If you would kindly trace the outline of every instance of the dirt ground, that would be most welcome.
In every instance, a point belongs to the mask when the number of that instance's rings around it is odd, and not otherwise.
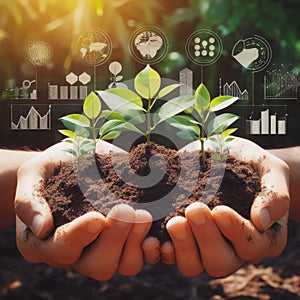
[[[10,228],[0,231],[0,299],[7,300],[60,300],[64,299],[71,300],[91,300],[96,299],[107,300],[115,300],[128,299],[132,300],[151,299],[159,300],[166,299],[175,300],[179,299],[192,300],[201,299],[206,300],[241,299],[300,300],[300,224],[289,223],[289,239],[286,249],[278,258],[268,258],[258,265],[247,265],[229,277],[222,279],[214,279],[205,274],[192,278],[188,278],[181,276],[175,267],[160,265],[151,266],[146,264],[141,274],[134,277],[124,277],[116,274],[109,282],[99,282],[69,273],[62,269],[57,269],[41,264],[31,264],[25,261],[18,252],[15,245],[14,228]]]

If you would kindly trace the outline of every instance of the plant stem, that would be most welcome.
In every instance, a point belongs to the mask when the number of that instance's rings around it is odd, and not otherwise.
[[[152,99],[148,99],[148,107],[146,112],[147,124],[147,131],[145,135],[147,142],[150,142],[151,124],[151,118],[150,113],[152,105],[151,100]]]
[[[204,144],[204,140],[202,137],[200,140],[201,146],[201,151],[200,149],[201,153],[203,166],[204,169],[206,166],[205,155]]]
[[[203,126],[202,125],[201,132],[200,142],[201,144],[201,150],[202,158],[203,166],[205,169],[206,165],[205,152],[204,145],[205,139],[205,135]]]

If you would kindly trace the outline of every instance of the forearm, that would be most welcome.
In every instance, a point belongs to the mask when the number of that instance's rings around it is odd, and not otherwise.
[[[269,152],[281,159],[287,163],[290,169],[290,195],[291,199],[290,208],[290,216],[289,214],[290,219],[300,222],[300,146],[297,147],[286,148],[269,150]]]
[[[38,152],[28,151],[1,150],[0,150],[0,229],[4,227],[12,224],[15,222],[14,203],[17,179],[17,172],[20,166],[26,161],[36,156]]]

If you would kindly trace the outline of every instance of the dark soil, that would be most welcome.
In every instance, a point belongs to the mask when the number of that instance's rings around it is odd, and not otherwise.
[[[151,212],[155,219],[150,234],[158,237],[162,241],[169,239],[164,226],[171,217],[178,215],[184,215],[185,208],[191,203],[197,201],[204,201],[211,208],[221,204],[230,206],[246,218],[250,219],[250,208],[257,193],[261,191],[261,180],[256,171],[248,164],[229,156],[227,160],[224,175],[222,171],[223,167],[221,163],[212,166],[211,152],[206,152],[206,164],[204,168],[198,151],[181,153],[150,142],[138,145],[129,154],[129,160],[130,164],[126,165],[127,154],[101,155],[87,157],[80,165],[79,170],[75,172],[72,165],[62,165],[55,171],[55,175],[47,181],[45,189],[41,192],[48,202],[53,212],[55,227],[59,226],[89,211],[96,210],[106,215],[113,206],[120,203],[126,203],[136,208],[143,207],[144,203],[151,204]],[[156,184],[144,187],[152,180],[147,177],[152,174],[152,178],[159,180]],[[143,188],[138,180],[145,177]],[[164,197],[165,200],[162,205],[158,200]],[[159,220],[155,215],[159,212]],[[163,176],[159,177],[161,169]],[[149,167],[149,158],[152,159]],[[135,179],[137,174],[140,179]]]

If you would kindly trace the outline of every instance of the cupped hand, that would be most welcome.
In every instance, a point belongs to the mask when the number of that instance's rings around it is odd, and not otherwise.
[[[257,263],[265,257],[279,255],[284,248],[287,240],[287,227],[289,203],[289,169],[285,163],[257,145],[248,140],[237,137],[231,144],[230,154],[251,164],[262,177],[262,190],[255,199],[251,209],[251,216],[250,220],[245,219],[232,209],[226,206],[217,206],[211,211],[204,203],[196,202],[187,207],[184,217],[175,217],[166,224],[173,243],[172,247],[169,246],[168,257],[173,257],[172,263],[176,263],[182,274],[192,276],[199,274],[204,270],[213,277],[221,277],[229,275],[237,270],[246,262]],[[195,142],[190,144],[182,150],[194,149],[199,146]],[[167,255],[162,245],[162,259],[166,261]]]
[[[16,231],[17,245],[24,258],[33,263],[43,262],[56,267],[62,267],[79,273],[97,280],[109,280],[116,271],[128,276],[137,274],[143,266],[144,261],[143,256],[142,243],[151,226],[152,218],[150,214],[143,210],[135,210],[127,205],[121,204],[114,207],[106,217],[97,212],[90,212],[83,215],[70,222],[59,227],[49,237],[49,233],[53,230],[53,218],[49,207],[46,201],[38,192],[39,188],[54,172],[55,168],[63,162],[67,163],[72,161],[72,156],[63,150],[67,147],[63,142],[49,148],[36,157],[25,163],[18,172],[18,180],[15,203],[16,219]],[[101,140],[97,145],[97,152],[107,153],[111,151],[118,152],[122,150]]]

